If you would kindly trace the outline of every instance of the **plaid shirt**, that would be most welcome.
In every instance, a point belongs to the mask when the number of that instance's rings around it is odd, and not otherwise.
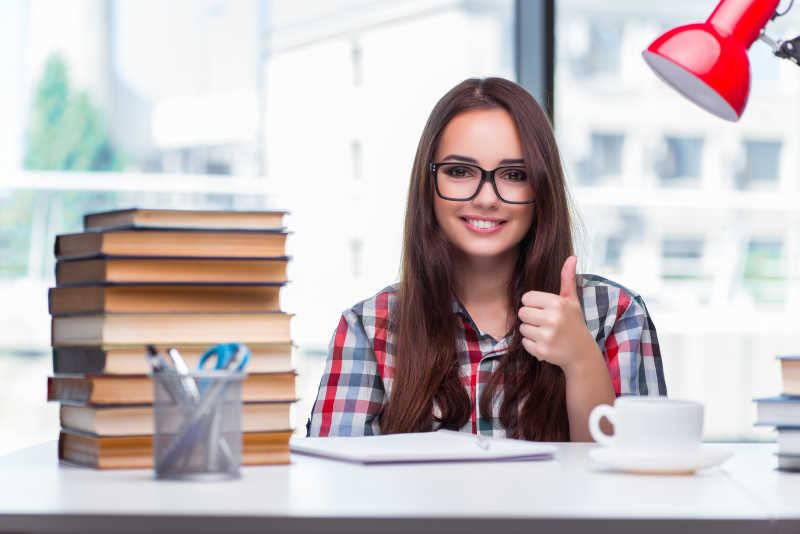
[[[395,302],[397,286],[393,285],[344,312],[331,341],[329,354],[307,430],[309,436],[352,436],[381,434],[377,416],[391,394],[394,372],[394,353],[393,334],[389,327],[389,318]],[[596,275],[579,275],[577,279],[585,322],[602,351],[616,396],[625,395],[666,395],[666,387],[655,327],[640,296],[610,281]],[[460,430],[502,438],[506,434],[499,421],[500,394],[494,399],[492,418],[481,416],[478,405],[481,393],[511,342],[511,334],[498,341],[478,328],[463,306],[454,298],[453,309],[460,317],[456,340],[457,357],[460,364],[462,380],[472,402],[471,420]]]

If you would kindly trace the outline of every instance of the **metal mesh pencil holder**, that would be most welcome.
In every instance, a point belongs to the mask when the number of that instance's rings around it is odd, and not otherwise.
[[[153,456],[156,479],[187,479],[210,480],[239,478],[242,452],[242,382],[247,373],[213,370],[206,370],[182,374],[172,371],[152,373],[154,392],[154,423]]]

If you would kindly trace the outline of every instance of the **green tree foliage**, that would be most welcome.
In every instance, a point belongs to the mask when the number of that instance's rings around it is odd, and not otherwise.
[[[44,74],[36,89],[28,136],[28,148],[25,161],[25,168],[32,170],[119,171],[123,166],[122,159],[112,145],[100,110],[93,105],[87,91],[73,92],[69,85],[67,64],[60,54],[51,54],[46,63]]]
[[[31,111],[24,166],[28,170],[51,171],[121,171],[124,162],[111,143],[101,110],[93,104],[87,91],[74,91],[70,86],[66,61],[60,54],[53,54],[47,60],[43,75],[35,89]],[[70,191],[57,188],[55,182],[52,190],[16,191],[0,196],[0,254],[4,259],[0,266],[0,279],[28,276],[46,279],[52,277],[54,261],[53,242],[56,234],[81,231],[83,213],[118,207],[118,194],[111,191]]]
[[[28,269],[28,254],[31,237],[33,205],[35,193],[28,191],[18,191],[0,196],[0,253],[4,259],[0,263],[0,279],[7,278],[15,278],[26,274]]]

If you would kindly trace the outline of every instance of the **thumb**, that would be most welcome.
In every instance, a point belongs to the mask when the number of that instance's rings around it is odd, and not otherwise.
[[[560,296],[566,298],[577,299],[576,274],[577,256],[570,256],[565,261],[561,273],[561,277]]]

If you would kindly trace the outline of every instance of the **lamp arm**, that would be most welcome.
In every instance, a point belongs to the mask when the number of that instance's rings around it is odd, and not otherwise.
[[[758,39],[767,44],[772,50],[774,55],[777,57],[790,60],[796,64],[800,65],[800,36],[796,37],[793,39],[785,41],[776,41],[768,36],[762,28]]]
[[[800,66],[800,35],[790,40],[779,42],[778,49],[773,51],[774,55],[780,58],[787,59]]]
[[[776,41],[767,36],[763,28],[759,34],[759,39],[766,43],[772,50],[774,55],[780,58],[787,59],[800,66],[800,36],[790,40],[784,41],[780,40]],[[779,17],[785,16],[793,6],[795,0],[790,0],[789,5],[781,12],[776,11],[772,16],[770,20],[774,20]]]

